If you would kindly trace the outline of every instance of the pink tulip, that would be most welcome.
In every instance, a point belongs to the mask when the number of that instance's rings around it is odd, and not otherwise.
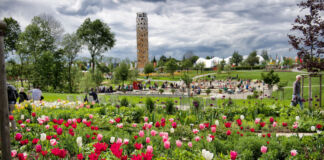
[[[118,138],[116,142],[118,144],[122,144],[122,142],[123,142],[121,138]]]
[[[275,127],[277,126],[277,122],[275,122],[277,121],[273,122],[272,126]]]
[[[124,143],[125,145],[129,144],[129,140],[128,139],[124,139]]]
[[[111,124],[115,123],[115,120],[111,119],[109,121],[110,125]]]
[[[222,117],[224,121],[225,120],[228,118],[225,116]]]
[[[200,131],[196,129],[195,129],[194,128],[192,132],[195,134],[196,134]]]
[[[80,108],[83,108],[84,107],[84,103],[82,103],[81,105],[80,103]]]
[[[46,125],[45,128],[48,130],[50,127],[50,125]]]
[[[162,137],[163,141],[164,142],[168,141],[168,137],[166,136],[164,136]]]
[[[164,147],[165,149],[169,149],[170,147],[170,143],[171,142],[168,141],[164,142]]]
[[[89,116],[89,119],[92,119],[93,117],[93,115],[91,113]]]
[[[238,154],[236,153],[238,152],[232,151],[230,153],[231,160],[235,160]]]
[[[116,125],[118,128],[123,128],[123,125],[124,124],[120,123]]]
[[[17,151],[16,150],[12,150],[11,152],[11,156],[12,158],[16,157],[17,153]]]
[[[298,128],[298,122],[294,122],[293,128],[296,129]]]
[[[152,124],[150,122],[147,127],[147,128],[151,129],[152,128]]]
[[[36,148],[36,152],[41,152],[42,150],[42,146],[39,144],[38,144],[34,147]]]
[[[51,145],[54,146],[58,143],[57,142],[56,139],[51,139],[50,142]]]
[[[97,140],[100,141],[102,140],[103,136],[102,134],[98,134],[97,136]]]
[[[175,121],[173,120],[175,119],[171,118],[169,120],[171,123]]]
[[[255,124],[258,124],[260,122],[260,118],[256,118],[255,120]]]
[[[137,124],[135,123],[131,125],[133,126],[131,127],[137,127]]]
[[[267,147],[265,146],[261,146],[261,151],[263,154],[267,152]]]
[[[298,150],[291,150],[291,156],[296,156],[298,152],[296,151]]]
[[[140,130],[142,131],[139,131],[139,135],[140,137],[144,137],[144,131]]]
[[[147,153],[153,153],[153,147],[149,145],[148,147],[147,145],[147,151],[146,149]]]
[[[177,147],[181,147],[182,146],[182,142],[180,140],[176,140],[176,143]]]
[[[26,119],[26,122],[29,123],[30,123],[30,119]]]
[[[200,131],[201,129],[202,131],[205,127],[205,125],[203,124],[199,124]]]
[[[91,105],[86,105],[86,109],[87,107],[89,110],[90,106]]]
[[[84,119],[83,118],[82,123],[86,123],[87,121],[88,120]]]
[[[198,136],[197,135],[194,139],[196,140],[194,141],[198,141],[196,142],[200,141],[200,137]]]
[[[150,143],[150,137],[146,137],[146,143]]]
[[[147,122],[148,122],[148,117],[144,117],[144,121]]]
[[[56,130],[58,135],[61,135],[63,131],[63,129],[61,128],[57,128],[57,130]]]
[[[211,127],[211,132],[215,133],[216,131],[216,127]]]
[[[154,136],[157,134],[157,131],[153,130],[151,130],[151,135]]]
[[[67,123],[71,125],[72,124],[72,120],[70,119],[68,119]]]
[[[49,121],[49,117],[47,116],[45,116],[44,119],[45,122],[48,122]]]
[[[95,105],[95,101],[92,101],[92,105]]]
[[[20,125],[21,128],[25,128],[25,125],[23,124]]]
[[[26,128],[27,133],[28,132],[32,130],[30,128]]]
[[[188,145],[191,149],[192,145],[192,142],[188,142]]]

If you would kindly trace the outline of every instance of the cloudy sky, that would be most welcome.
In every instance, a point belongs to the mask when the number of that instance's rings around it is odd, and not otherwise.
[[[136,12],[147,12],[148,16],[149,32],[149,49],[150,59],[154,56],[159,57],[162,55],[181,58],[185,52],[191,51],[198,56],[208,56],[229,57],[236,49],[241,54],[245,55],[254,50],[260,51],[266,48],[272,56],[278,55],[295,56],[295,52],[288,43],[287,35],[296,16],[300,13],[300,9],[295,5],[301,0],[19,0],[0,0],[0,18],[7,17],[12,17],[18,21],[23,29],[30,23],[32,18],[43,13],[49,14],[53,16],[62,23],[66,33],[72,33],[81,25],[85,18],[100,19],[109,25],[116,36],[117,42],[114,48],[104,55],[114,57],[136,59]],[[82,55],[86,55],[87,51],[84,49]]]

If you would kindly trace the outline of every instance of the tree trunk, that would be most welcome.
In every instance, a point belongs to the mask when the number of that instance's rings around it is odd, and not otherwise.
[[[93,55],[91,56],[92,70],[92,74],[94,74],[95,66],[95,56]],[[90,65],[90,67],[91,67],[91,66]]]
[[[71,65],[73,64],[69,63],[68,71],[69,83],[69,90],[71,94],[72,92],[72,84],[71,71]]]
[[[312,103],[311,98],[312,100],[312,94],[311,81],[311,76],[309,73],[309,91],[308,95],[309,107],[312,107]]]
[[[0,121],[1,141],[1,153],[2,159],[9,160],[11,159],[10,138],[9,120],[8,97],[7,93],[6,74],[5,68],[4,49],[4,31],[6,28],[4,22],[0,21]]]

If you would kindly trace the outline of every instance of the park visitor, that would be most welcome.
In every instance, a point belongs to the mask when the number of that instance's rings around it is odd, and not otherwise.
[[[15,105],[18,97],[18,94],[16,88],[8,83],[7,84],[7,89],[8,99],[9,111],[9,115],[13,115],[13,110],[15,109]],[[14,119],[12,119],[11,121],[10,119],[11,125],[14,131],[16,128],[16,124]]]
[[[39,88],[37,85],[35,88],[30,91],[28,91],[32,93],[32,98],[34,101],[38,101],[42,100],[42,92]]]
[[[20,88],[19,95],[19,103],[21,103],[25,101],[26,100],[28,100],[27,94],[24,92],[24,88],[22,88],[24,87]]]
[[[296,80],[293,85],[293,92],[291,104],[293,106],[297,106],[297,104],[299,104],[301,109],[303,109],[303,104],[302,99],[300,95],[301,86],[300,83],[301,77],[302,76],[298,75],[296,76]]]

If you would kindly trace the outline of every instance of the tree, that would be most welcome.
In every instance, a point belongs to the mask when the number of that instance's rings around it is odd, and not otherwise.
[[[220,63],[220,69],[221,71],[224,70],[225,64],[226,66],[226,61],[224,59],[223,57],[223,59]]]
[[[205,67],[205,63],[201,62],[197,64],[196,63],[197,74],[199,69],[201,72],[202,74],[202,72]]]
[[[211,59],[211,57],[210,56],[206,56],[206,59]]]
[[[192,78],[187,74],[183,74],[181,78],[181,80],[183,80],[186,85],[187,89],[188,97],[190,97],[190,85],[192,82]]]
[[[96,58],[100,57],[102,53],[108,51],[108,49],[110,49],[114,46],[116,41],[115,38],[114,34],[110,31],[110,27],[105,23],[97,19],[93,21],[90,20],[90,18],[87,18],[83,23],[77,30],[77,34],[79,37],[87,46],[91,56],[92,72],[93,73],[94,73],[95,65]]]
[[[147,76],[148,79],[149,75],[149,74],[154,72],[154,67],[152,63],[147,63],[149,64],[146,64],[144,68],[144,72]]]
[[[125,62],[121,62],[117,68],[116,68],[115,72],[115,76],[114,76],[117,81],[122,81],[122,85],[124,86],[124,81],[128,80],[130,76],[131,73],[130,72],[128,64]]]
[[[245,61],[251,66],[253,67],[254,65],[259,63],[259,57],[257,57],[257,51],[254,51],[250,53],[248,57]]]
[[[261,54],[261,56],[264,60],[265,61],[269,61],[270,60],[267,50],[263,50]]]
[[[100,86],[101,84],[104,80],[104,78],[102,72],[98,69],[96,69],[94,75],[93,73],[92,78],[93,82],[97,85],[95,86]]]
[[[304,63],[301,63],[302,68],[306,68],[308,72],[312,72],[324,69],[324,60],[322,56],[324,55],[324,20],[321,18],[322,12],[324,9],[323,1],[313,0],[306,0],[308,1],[303,1],[297,4],[302,10],[309,9],[307,14],[303,17],[297,16],[291,30],[293,33],[288,35],[289,39],[289,43],[291,44],[293,48],[297,50],[298,57],[302,59]]]
[[[177,70],[178,66],[175,60],[174,59],[170,59],[166,64],[166,68],[167,72],[171,74],[172,76],[173,78],[174,76],[174,72]]]
[[[46,23],[46,24],[50,30],[50,34],[54,39],[55,42],[58,43],[60,42],[62,35],[64,32],[64,27],[63,29],[62,24],[51,15],[43,13],[37,16],[37,20],[35,19],[34,21],[43,21],[40,23]]]
[[[167,58],[163,55],[159,58],[158,65],[158,66],[163,67],[161,66],[165,66],[164,65],[167,60]]]
[[[283,58],[284,62],[283,60],[283,65],[288,66],[289,67],[293,65],[293,60],[291,58],[285,57]]]
[[[235,64],[235,66],[239,66],[237,65],[243,61],[243,56],[241,55],[236,51],[235,51],[232,56],[232,58],[230,58],[230,62],[231,64]]]
[[[184,59],[186,60],[182,61],[182,69],[186,69],[188,73],[189,68],[193,66],[193,63],[189,60],[191,59]]]
[[[78,53],[80,52],[82,45],[80,40],[76,34],[74,33],[70,34],[65,34],[63,39],[62,41],[62,45],[64,49],[64,54],[68,64],[68,75],[69,91],[72,92],[73,92],[73,88],[72,70],[72,66],[74,63]]]
[[[5,31],[6,35],[4,38],[4,42],[5,56],[6,57],[8,56],[8,52],[12,52],[17,50],[16,45],[17,42],[20,34],[21,32],[20,26],[18,22],[14,19],[10,17],[11,18],[4,18],[4,20],[3,20],[7,25],[7,27]]]
[[[279,78],[278,74],[274,74],[274,71],[272,70],[266,74],[261,73],[262,80],[267,84],[270,91],[271,92],[274,85],[280,82],[280,76]]]

